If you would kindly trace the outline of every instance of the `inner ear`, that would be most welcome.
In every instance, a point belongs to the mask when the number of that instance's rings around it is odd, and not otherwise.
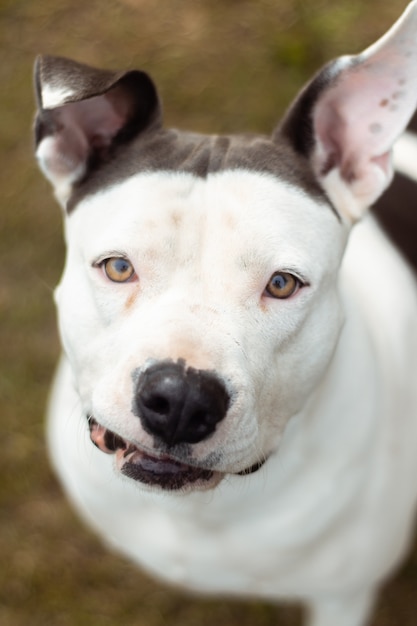
[[[39,107],[35,127],[37,149],[36,153],[41,168],[54,187],[59,199],[64,205],[75,183],[88,176],[89,172],[111,157],[116,147],[128,142],[140,133],[159,127],[161,123],[161,108],[156,88],[147,74],[138,70],[114,73],[89,67],[66,59],[46,57],[38,60],[35,72],[36,88]]]
[[[128,140],[145,129],[160,126],[162,121],[161,107],[159,97],[154,83],[146,73],[138,71],[132,71],[123,76],[116,85],[109,90],[105,95],[105,97],[112,107],[114,114],[122,121],[117,131],[119,140],[125,141]]]
[[[290,109],[276,137],[285,137],[297,151],[307,158],[318,181],[341,215],[351,222],[357,220],[369,206],[375,202],[392,180],[391,152],[395,141],[406,127],[416,107],[417,99],[417,74],[415,58],[417,54],[416,36],[417,30],[417,3],[411,3],[396,24],[378,41],[359,55],[340,58],[326,66],[305,88]]]

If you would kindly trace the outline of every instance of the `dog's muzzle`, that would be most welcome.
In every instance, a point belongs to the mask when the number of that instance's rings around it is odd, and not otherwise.
[[[190,446],[206,439],[215,431],[217,425],[226,415],[230,402],[230,397],[223,383],[214,373],[187,367],[182,359],[176,362],[166,360],[154,363],[140,374],[135,385],[135,392],[132,411],[140,420],[143,429],[154,438],[155,449],[145,450],[120,437],[108,429],[103,427],[90,415],[89,420],[90,436],[94,444],[104,452],[116,454],[116,464],[124,475],[146,484],[172,490],[182,488],[188,485],[194,488],[207,488],[216,485],[224,474],[207,469],[185,463],[174,458],[174,448],[183,445]]]
[[[175,363],[171,361],[163,361],[155,363],[140,374],[137,381],[133,410],[140,420],[144,430],[155,438],[155,449],[146,450],[124,439],[98,423],[93,416],[89,416],[90,437],[93,443],[102,451],[111,454],[116,453],[116,465],[124,475],[148,485],[170,490],[175,490],[190,487],[194,489],[205,489],[213,487],[222,479],[224,473],[180,461],[169,454],[178,446],[195,444],[209,437],[215,430],[219,422],[225,418],[230,402],[230,397],[222,381],[211,372],[186,367],[184,361],[180,360]],[[244,475],[254,472],[264,463],[259,462],[237,474]]]

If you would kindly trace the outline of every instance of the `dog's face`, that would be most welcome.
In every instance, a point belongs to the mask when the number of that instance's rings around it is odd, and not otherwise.
[[[272,138],[208,137],[162,129],[158,96],[150,78],[140,72],[117,74],[95,70],[63,59],[45,58],[38,64],[37,81],[40,110],[37,122],[38,158],[66,211],[67,262],[56,296],[61,334],[93,442],[105,452],[115,453],[117,469],[132,479],[165,489],[202,489],[212,487],[226,474],[247,473],[257,468],[277,448],[288,419],[302,411],[330,364],[343,320],[338,291],[338,273],[351,224],[390,181],[389,145],[411,116],[416,98],[405,86],[394,111],[381,102],[394,97],[395,82],[405,81],[412,65],[406,53],[409,20],[404,19],[400,30],[358,58],[338,60],[323,70],[299,97]],[[389,84],[383,58],[392,49],[399,58]]]
[[[329,205],[272,176],[239,170],[219,172],[202,179],[187,173],[142,173],[83,200],[67,221],[68,260],[57,296],[61,332],[76,378],[86,415],[91,415],[97,423],[152,454],[170,454],[174,459],[217,471],[238,473],[263,460],[276,446],[288,418],[299,411],[318,382],[332,354],[340,325],[336,275],[344,244],[344,229]],[[182,384],[202,387],[197,391],[186,390],[179,400]],[[148,416],[141,394],[145,400],[157,414]],[[186,379],[189,370],[199,372],[198,377]],[[174,404],[184,402],[174,416]],[[98,437],[99,430],[94,425],[93,436]]]

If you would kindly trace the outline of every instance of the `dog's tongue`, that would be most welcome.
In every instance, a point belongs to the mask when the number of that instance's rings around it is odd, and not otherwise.
[[[179,462],[165,456],[159,457],[154,457],[132,446],[123,451],[120,448],[116,453],[117,463],[122,473],[128,477],[146,484],[159,486],[165,489],[174,490],[179,489],[188,484],[198,481],[206,481],[213,477],[213,472],[209,470],[193,467]]]

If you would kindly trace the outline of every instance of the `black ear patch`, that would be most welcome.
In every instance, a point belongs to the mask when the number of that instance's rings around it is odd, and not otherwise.
[[[116,147],[131,140],[139,134],[147,130],[161,126],[161,107],[157,91],[151,78],[144,72],[137,70],[118,72],[96,69],[65,58],[45,56],[37,59],[35,66],[35,86],[38,109],[35,124],[35,137],[39,163],[46,176],[52,183],[61,201],[65,201],[75,183],[87,177],[92,170],[111,157]]]
[[[286,138],[298,154],[308,158],[313,150],[315,144],[315,140],[313,124],[313,111],[316,104],[320,97],[337,79],[338,72],[337,63],[331,61],[322,68],[311,80],[304,88],[288,110],[283,120],[274,133],[273,139],[277,139],[280,136]]]

